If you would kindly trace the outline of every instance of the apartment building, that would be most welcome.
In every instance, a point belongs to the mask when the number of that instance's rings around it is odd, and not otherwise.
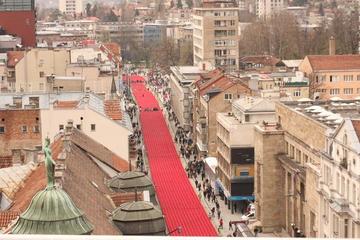
[[[225,74],[223,70],[217,69],[201,75],[199,79],[194,83],[193,94],[194,97],[193,102],[193,124],[195,127],[193,130],[193,139],[196,144],[200,156],[210,156],[214,157],[217,156],[217,145],[216,141],[217,137],[217,127],[216,114],[219,112],[227,112],[231,110],[232,101],[242,96],[251,94],[251,90],[243,80],[239,78],[235,78]]]
[[[218,191],[223,193],[230,209],[234,212],[244,212],[244,209],[247,205],[247,201],[252,201],[255,199],[254,194],[254,127],[257,123],[265,121],[268,122],[275,122],[275,104],[268,100],[257,97],[242,97],[232,103],[232,111],[223,113],[217,113],[217,147],[218,169],[218,178],[215,185],[218,189]]]
[[[344,99],[354,99],[360,95],[360,55],[311,55],[305,57],[298,70],[304,72],[305,76],[310,79],[310,95],[317,99],[324,99],[322,100],[330,99],[334,97]]]
[[[220,2],[215,1],[211,2],[203,2],[202,7],[194,8],[193,21],[193,38],[194,60],[194,66],[202,62],[210,62],[213,66],[222,68],[229,72],[237,70],[239,66],[238,25],[239,20],[238,11],[239,10],[235,3],[231,2]]]
[[[286,9],[287,5],[287,2],[284,0],[256,0],[255,5],[255,11],[258,18],[267,19],[271,18],[272,15],[277,13],[281,11]]]
[[[329,139],[346,117],[359,117],[356,104],[352,101],[335,102],[331,101],[320,101],[314,102],[310,100],[306,102],[280,102],[276,104],[276,117],[278,121],[274,124],[265,123],[255,126],[255,192],[257,212],[257,216],[263,227],[263,231],[279,231],[283,229],[293,236],[304,235],[308,237],[344,237],[345,225],[348,229],[350,235],[350,221],[342,221],[335,217],[327,217],[331,212],[328,207],[342,215],[344,203],[336,192],[331,189],[331,195],[325,195],[330,192],[327,186],[334,178],[338,173],[339,186],[342,180],[345,186],[349,183],[346,178],[341,178],[340,173],[346,169],[345,164],[350,164],[352,160],[349,154],[348,162],[340,161],[343,155],[343,148],[338,148],[339,154],[337,161],[332,161],[328,150],[332,148]],[[339,193],[345,194],[345,188],[339,187]],[[341,227],[343,227],[341,232],[335,231]],[[344,166],[339,168],[336,164]],[[323,185],[326,178],[327,184]]]
[[[192,88],[191,84],[198,78],[200,74],[208,72],[206,71],[208,70],[200,68],[196,66],[174,66],[170,68],[171,72],[170,77],[170,81],[169,83],[171,91],[170,99],[170,103],[175,114],[181,126],[183,126],[185,130],[191,130],[192,126],[192,103],[193,99],[192,92]]]
[[[59,0],[59,11],[67,15],[71,15],[72,16],[81,14],[84,10],[83,5],[83,1],[81,0]]]
[[[360,234],[359,213],[359,198],[360,184],[358,178],[360,170],[359,162],[360,144],[359,140],[360,126],[360,122],[358,116],[351,116],[350,118],[346,118],[333,134],[329,136],[327,148],[321,163],[321,176],[319,184],[320,192],[320,212],[323,224],[320,225],[320,237],[341,238],[359,238]]]

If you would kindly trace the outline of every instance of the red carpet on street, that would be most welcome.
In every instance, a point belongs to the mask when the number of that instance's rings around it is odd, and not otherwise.
[[[179,225],[183,228],[181,233],[174,232],[170,235],[191,236],[217,236],[217,233],[202,205],[191,185],[183,168],[162,112],[156,99],[151,92],[147,90],[143,82],[143,78],[139,76],[132,76],[131,80],[131,88],[138,104],[142,109],[140,116],[140,120],[152,178],[154,183],[158,199],[169,231],[175,230]],[[157,107],[160,111],[143,111],[147,108],[153,108]]]

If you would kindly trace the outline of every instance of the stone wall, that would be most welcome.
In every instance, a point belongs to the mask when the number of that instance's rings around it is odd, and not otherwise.
[[[255,188],[254,190],[255,194],[257,219],[260,221],[263,228],[263,232],[268,232],[281,231],[285,224],[285,199],[284,184],[285,186],[284,172],[280,162],[277,158],[277,154],[285,152],[284,134],[282,131],[272,130],[264,130],[260,127],[256,125],[255,130]]]

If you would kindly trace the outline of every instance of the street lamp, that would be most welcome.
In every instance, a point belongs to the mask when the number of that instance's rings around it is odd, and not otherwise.
[[[174,230],[170,231],[167,235],[168,236],[175,232],[179,233],[179,235],[182,231],[182,226],[177,226]]]

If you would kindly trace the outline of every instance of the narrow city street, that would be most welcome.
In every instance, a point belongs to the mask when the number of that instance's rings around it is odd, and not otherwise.
[[[146,152],[153,181],[157,194],[158,199],[165,218],[168,229],[171,233],[174,229],[181,227],[181,232],[174,231],[171,235],[194,236],[216,236],[218,235],[207,214],[198,198],[197,194],[192,187],[184,170],[163,115],[162,110],[153,95],[146,87],[142,77],[136,76],[132,76],[131,81],[131,88],[140,109],[140,120]]]

